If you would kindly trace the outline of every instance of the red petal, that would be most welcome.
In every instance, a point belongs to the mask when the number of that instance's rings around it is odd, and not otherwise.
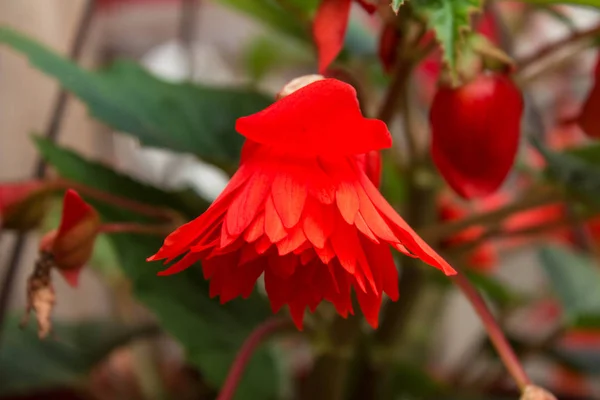
[[[345,221],[349,224],[354,224],[355,217],[359,210],[359,201],[358,196],[355,189],[352,183],[341,181],[338,185],[336,193],[336,200],[338,208],[341,214]]]
[[[288,279],[293,275],[295,270],[299,263],[299,257],[293,254],[289,254],[282,256],[275,254],[271,254],[268,259],[268,263],[269,267],[273,273],[279,276],[284,279]]]
[[[266,199],[265,208],[265,233],[273,244],[281,240],[287,236],[287,232],[284,227],[280,217],[275,208],[272,197],[270,196]]]
[[[300,179],[297,172],[295,173],[285,171],[277,174],[273,182],[272,189],[272,196],[275,207],[283,223],[284,227],[289,228],[293,227],[299,222],[307,195],[307,189],[305,185]]]
[[[271,247],[272,243],[269,238],[265,235],[255,242],[255,248],[259,255],[264,253]]]
[[[355,225],[360,232],[368,238],[375,243],[380,243],[379,241],[372,231],[368,226],[366,222],[362,216],[359,212],[356,216],[355,221]]]
[[[377,208],[389,221],[397,237],[399,237],[403,245],[425,262],[441,270],[447,275],[453,275],[457,272],[440,256],[412,230],[412,229],[394,210],[366,176],[367,175],[361,174],[361,184],[370,199]]]
[[[309,194],[322,204],[332,204],[335,200],[336,187],[334,181],[326,174],[318,163],[315,161],[309,161],[306,166],[306,172],[307,176],[310,176],[310,181],[308,187]]]
[[[229,234],[233,236],[240,235],[249,225],[263,206],[270,189],[273,179],[272,174],[260,169],[255,169],[253,174],[249,178],[245,185],[234,198],[227,211],[226,220],[226,228]]]
[[[335,227],[334,216],[334,209],[318,203],[317,201],[309,199],[306,204],[303,220],[303,228],[307,238],[316,248],[324,248],[326,241],[333,231]]]
[[[356,259],[357,257],[355,243],[353,239],[353,227],[347,224],[340,218],[336,222],[336,228],[331,236],[331,243],[336,256],[342,266],[349,274],[355,274],[356,270]]]
[[[262,111],[237,120],[236,130],[247,138],[259,143],[294,154],[300,154],[305,157],[336,154],[347,155],[358,154],[391,147],[391,137],[386,126],[382,121],[364,118],[361,113],[354,88],[346,83],[333,79],[324,79],[310,84],[283,98]]]
[[[368,323],[375,329],[378,327],[378,322],[379,312],[382,300],[381,295],[370,294],[366,294],[356,289],[356,296],[362,311]]]
[[[369,263],[375,269],[379,272],[383,291],[394,301],[398,300],[399,296],[398,287],[398,272],[390,249],[385,244],[377,245],[367,240],[362,239],[361,243]]]
[[[330,243],[331,242],[326,242],[324,247],[322,249],[316,248],[314,249],[317,254],[319,258],[324,264],[328,264],[336,255]]]
[[[320,5],[316,13],[313,25],[313,36],[318,50],[319,60],[319,73],[323,74],[331,62],[333,62],[343,47],[345,35],[350,14],[351,0],[322,0]]]
[[[400,243],[399,239],[394,234],[383,218],[381,216],[373,204],[370,198],[369,198],[360,184],[356,183],[355,185],[359,200],[360,208],[360,213],[367,225],[377,237],[389,243]]]
[[[70,189],[66,191],[63,202],[62,219],[58,231],[57,238],[65,234],[79,224],[83,220],[87,218],[96,218],[98,213],[89,205],[73,190]]]
[[[292,228],[288,234],[289,235],[276,244],[280,255],[284,255],[292,252],[303,245],[307,240],[302,228],[300,225],[297,225],[293,228]]]
[[[255,241],[262,236],[265,232],[265,228],[266,224],[265,217],[266,211],[265,211],[258,214],[254,220],[249,226],[244,233],[244,240],[249,243],[251,243]],[[266,210],[266,204],[264,209]]]
[[[57,269],[58,271],[65,280],[70,286],[74,288],[78,286],[79,278],[81,273],[82,267],[78,267],[80,268],[64,269]]]
[[[165,270],[158,272],[157,276],[166,276],[178,273],[183,271],[188,268],[192,265],[200,260],[200,256],[196,253],[188,253],[180,260]]]

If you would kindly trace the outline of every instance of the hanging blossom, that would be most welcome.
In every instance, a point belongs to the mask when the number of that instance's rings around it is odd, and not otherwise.
[[[334,60],[342,49],[350,15],[350,12],[353,0],[322,0],[317,10],[313,24],[313,37],[317,47],[319,63],[318,70],[322,74]],[[371,14],[376,11],[377,6],[367,0],[356,0],[364,10]]]
[[[210,296],[219,296],[222,304],[239,296],[246,298],[251,295],[257,279],[264,273],[265,288],[274,313],[287,304],[297,328],[302,329],[304,312],[307,307],[313,312],[322,300],[330,301],[342,317],[354,313],[350,294],[353,289],[367,321],[376,328],[383,292],[395,301],[398,297],[398,278],[390,246],[408,256],[419,258],[449,275],[455,273],[451,266],[417,235],[386,201],[363,169],[373,163],[364,155],[391,146],[391,137],[383,121],[362,117],[354,87],[334,79],[322,79],[301,88],[262,111],[238,120],[235,129],[246,138],[239,168],[225,189],[206,212],[169,235],[160,250],[148,260],[179,260],[158,275],[168,275],[180,272],[201,260],[205,278],[210,280]]]

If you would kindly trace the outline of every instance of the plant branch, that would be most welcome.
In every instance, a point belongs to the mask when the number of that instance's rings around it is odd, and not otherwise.
[[[21,260],[21,256],[26,242],[26,235],[22,233],[17,236],[9,258],[9,263],[0,290],[0,340],[2,333],[15,280]],[[95,0],[87,0],[80,18],[69,53],[71,60],[76,61],[79,59],[90,29],[95,7]],[[66,110],[68,95],[67,90],[61,89],[54,103],[51,118],[45,130],[45,137],[52,141],[55,141],[60,131],[62,121]],[[33,177],[38,178],[45,177],[46,165],[42,158],[39,156],[35,166]]]
[[[247,338],[238,353],[230,369],[227,377],[217,400],[232,400],[249,361],[256,350],[264,341],[280,331],[290,328],[292,325],[290,321],[279,319],[270,319],[257,327]]]
[[[524,391],[527,386],[532,383],[522,366],[515,353],[492,314],[486,305],[484,300],[475,288],[470,282],[462,273],[458,272],[455,276],[450,277],[467,298],[472,305],[484,325],[492,343],[496,349],[502,361],[512,377],[521,391]]]
[[[542,47],[532,54],[522,59],[517,61],[518,69],[521,70],[528,68],[545,58],[552,56],[562,51],[567,47],[585,39],[591,39],[596,36],[600,35],[600,24],[586,30],[576,32],[571,35]]]
[[[478,214],[462,219],[426,227],[418,232],[426,242],[437,242],[443,239],[458,233],[470,227],[478,225],[486,225],[492,223],[496,223],[518,212],[524,211],[560,201],[563,197],[562,193],[556,188],[538,188],[532,190],[521,199],[502,208],[488,212]]]

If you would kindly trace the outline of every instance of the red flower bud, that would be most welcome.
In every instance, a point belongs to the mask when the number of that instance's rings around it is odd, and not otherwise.
[[[350,15],[352,0],[322,0],[316,13],[313,25],[313,36],[318,52],[318,69],[319,73],[323,73],[334,60],[342,49]],[[366,0],[356,0],[366,12],[373,13],[376,9],[376,5]]]
[[[461,196],[467,199],[489,195],[499,188],[511,169],[519,146],[520,130],[520,121],[523,109],[523,101],[519,91],[509,78],[503,75],[481,75],[471,82],[458,88],[440,87],[434,98],[430,115],[432,134],[432,157],[438,169],[449,185]]]
[[[40,250],[52,254],[54,265],[71,286],[77,286],[80,270],[90,258],[93,251],[94,244],[100,228],[100,220],[96,211],[89,205],[73,190],[68,190],[64,196],[62,217],[59,228],[46,234],[41,241]]]
[[[598,57],[594,75],[595,81],[593,86],[588,95],[588,97],[584,104],[580,115],[578,119],[578,123],[582,130],[589,136],[595,138],[600,138],[600,121],[598,118],[598,113],[600,110],[600,57]]]

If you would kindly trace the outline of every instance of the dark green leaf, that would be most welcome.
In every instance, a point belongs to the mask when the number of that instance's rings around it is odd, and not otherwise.
[[[451,69],[454,69],[461,46],[464,42],[463,37],[463,33],[471,30],[470,21],[470,16],[473,12],[481,9],[482,5],[482,0],[411,0],[411,4],[414,10],[426,20],[429,27],[435,31],[436,37],[440,43],[444,53],[443,59]]]
[[[471,282],[494,302],[502,307],[508,307],[520,303],[523,299],[522,295],[514,291],[507,285],[496,279],[491,276],[486,275],[472,271],[465,271],[465,273]]]
[[[590,201],[598,206],[600,195],[600,164],[597,158],[598,152],[600,148],[595,145],[585,148],[581,148],[559,153],[549,149],[536,138],[531,135],[530,140],[533,146],[543,155],[547,162],[546,175],[551,179],[561,184],[575,194],[584,196],[586,200]]]
[[[84,159],[76,153],[61,147],[46,139],[39,137],[34,138],[38,149],[45,160],[57,169],[62,177],[105,192],[140,201],[147,204],[172,208],[192,217],[199,215],[208,206],[208,202],[196,195],[190,190],[176,192],[166,191],[157,188],[137,181],[126,175],[117,172],[105,165]]]
[[[441,383],[437,381],[425,371],[421,369],[418,365],[410,364],[397,364],[394,368],[393,384],[392,388],[395,398],[417,399],[428,398],[438,398],[441,393],[446,390]]]
[[[315,0],[293,0],[289,2],[281,2],[269,0],[217,0],[219,3],[237,10],[264,23],[268,26],[277,31],[297,39],[304,41],[310,41],[310,26],[307,19],[303,24],[300,18],[307,18],[309,13],[317,6]],[[281,7],[280,3],[290,4],[290,9],[287,10]]]
[[[566,322],[572,325],[589,325],[592,320],[600,321],[600,272],[598,268],[590,258],[573,252],[565,248],[556,246],[542,248],[540,252],[540,260],[554,290],[564,310]]]
[[[60,84],[83,101],[94,116],[115,129],[129,134],[139,139],[145,145],[165,148],[181,152],[193,153],[215,164],[227,167],[237,162],[243,138],[234,131],[236,118],[259,111],[271,103],[269,98],[252,90],[218,88],[194,85],[188,83],[180,84],[167,83],[154,77],[134,63],[123,61],[115,63],[109,69],[98,72],[88,72],[32,40],[6,28],[0,28],[0,42],[25,55],[36,68],[58,80]]]
[[[157,277],[156,272],[161,268],[161,264],[145,262],[145,258],[154,253],[160,247],[162,240],[155,238],[121,234],[112,236],[124,272],[132,282],[135,296],[156,314],[164,328],[169,332],[183,345],[191,362],[199,368],[207,382],[217,387],[222,384],[234,358],[245,338],[254,327],[270,315],[270,310],[264,299],[257,295],[252,296],[246,300],[236,300],[222,306],[217,299],[210,299],[208,295],[208,284],[203,278],[199,266],[190,268],[183,272],[169,277]],[[278,389],[278,372],[271,354],[266,347],[254,354],[235,397],[238,400],[273,399],[277,397]]]
[[[25,330],[19,329],[17,319],[9,319],[3,335],[0,355],[0,395],[11,394],[80,383],[91,369],[110,352],[136,338],[158,333],[157,326],[145,326],[133,328],[95,321],[82,322],[75,324],[55,323],[53,337],[40,341],[33,326]]]

